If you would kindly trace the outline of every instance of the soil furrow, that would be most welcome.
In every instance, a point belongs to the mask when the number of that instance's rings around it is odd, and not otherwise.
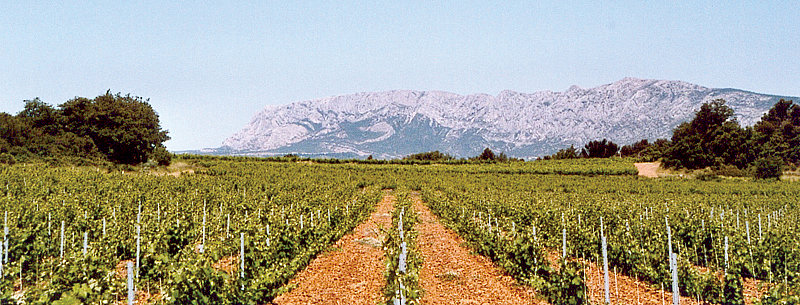
[[[487,258],[479,255],[472,254],[470,250],[462,246],[464,242],[456,233],[444,227],[422,202],[418,194],[412,194],[413,208],[419,215],[419,222],[414,226],[418,232],[417,247],[424,260],[420,273],[420,287],[425,291],[419,304],[547,304],[547,302],[536,298],[532,288],[518,285],[516,281],[505,273]]]
[[[382,236],[380,236],[379,227],[391,227],[391,212],[396,198],[386,191],[384,198],[379,202],[375,212],[370,216],[369,220],[356,227],[353,232],[345,236],[335,243],[332,250],[323,253],[315,259],[289,283],[290,287],[296,287],[290,291],[277,297],[273,302],[279,304],[357,304],[374,305],[382,302],[382,290],[385,285],[385,280],[383,276],[385,265],[385,259],[381,244]]]

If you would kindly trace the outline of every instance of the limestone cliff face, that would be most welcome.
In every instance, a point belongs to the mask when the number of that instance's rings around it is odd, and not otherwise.
[[[588,89],[574,86],[563,92],[546,91],[531,93],[504,91],[496,96],[484,94],[462,95],[437,91],[393,91],[358,93],[267,107],[259,113],[240,131],[224,141],[220,152],[250,155],[277,155],[289,153],[318,156],[355,157],[370,155],[380,158],[394,158],[418,152],[437,150],[457,156],[475,156],[486,146],[514,157],[531,158],[551,153],[570,145],[581,146],[591,140],[606,138],[620,144],[628,144],[641,139],[669,138],[674,127],[684,121],[688,121],[704,102],[722,98],[735,110],[738,120],[744,125],[752,125],[780,98],[794,99],[798,98],[760,94],[734,89],[714,89],[679,81],[650,80],[627,78],[617,82]]]

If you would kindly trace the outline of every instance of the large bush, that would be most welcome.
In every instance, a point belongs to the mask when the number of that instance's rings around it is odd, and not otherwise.
[[[783,171],[784,164],[782,159],[777,157],[769,157],[765,158],[761,158],[755,161],[753,165],[754,174],[755,178],[760,179],[779,179]]]
[[[25,162],[33,157],[41,160],[81,158],[94,160],[103,158],[117,163],[136,164],[144,162],[155,153],[157,148],[163,148],[163,142],[169,139],[166,131],[161,129],[158,116],[145,99],[128,95],[106,93],[93,99],[77,97],[62,104],[55,108],[37,99],[26,101],[24,109],[15,116],[5,113],[0,113],[0,152],[9,152],[19,161]],[[165,160],[163,155],[158,158]]]

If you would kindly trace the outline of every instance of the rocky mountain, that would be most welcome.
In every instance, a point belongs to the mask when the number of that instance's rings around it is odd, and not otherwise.
[[[418,152],[437,150],[461,157],[478,155],[485,147],[517,157],[532,158],[552,153],[571,144],[579,147],[591,140],[606,138],[620,144],[628,144],[643,139],[669,138],[675,126],[691,119],[703,102],[724,98],[735,111],[738,121],[744,125],[752,125],[780,98],[799,100],[795,98],[761,94],[734,89],[714,89],[679,81],[653,80],[626,78],[617,82],[587,89],[574,86],[563,92],[544,91],[532,93],[504,91],[496,96],[481,94],[462,95],[438,91],[410,91],[406,90],[358,93],[267,107],[255,116],[242,130],[225,140],[215,153],[266,156],[292,153],[306,156],[357,157],[395,158]]]

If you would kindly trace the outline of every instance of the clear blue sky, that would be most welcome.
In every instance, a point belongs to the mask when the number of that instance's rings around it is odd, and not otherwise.
[[[177,1],[0,1],[0,112],[17,113],[25,100],[37,97],[56,105],[76,96],[94,97],[110,90],[149,98],[173,139],[166,143],[171,151],[219,146],[226,137],[242,128],[263,106],[355,92],[401,89],[441,90],[459,93],[497,93],[506,89],[527,92],[544,90],[563,91],[571,85],[590,87],[613,82],[626,76],[687,81],[710,87],[731,87],[764,93],[800,96],[800,4],[796,1],[679,1],[552,2],[470,1],[447,2],[409,1],[321,2],[277,1],[231,4],[227,1],[199,4],[170,4]]]

